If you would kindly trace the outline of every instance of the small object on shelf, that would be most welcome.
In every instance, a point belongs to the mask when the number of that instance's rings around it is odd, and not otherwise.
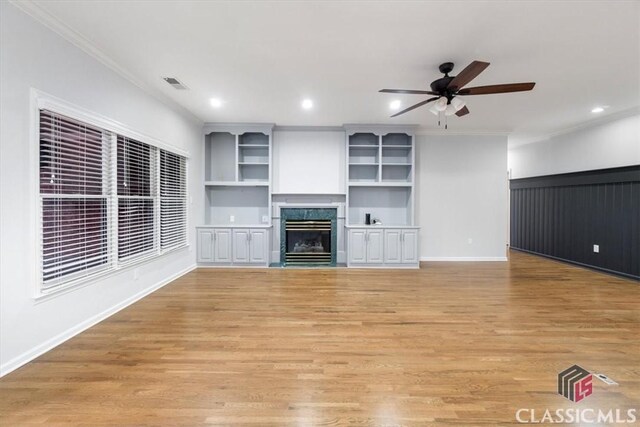
[[[370,225],[371,223],[371,215],[370,213],[366,213],[365,216],[365,223],[366,225]]]
[[[375,225],[382,225],[382,221],[379,219],[373,219],[372,224]]]

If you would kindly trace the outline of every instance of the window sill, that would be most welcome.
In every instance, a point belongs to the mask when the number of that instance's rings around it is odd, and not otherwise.
[[[127,271],[134,267],[150,263],[154,261],[162,259],[164,256],[175,253],[184,249],[189,248],[190,245],[188,243],[174,247],[154,256],[149,256],[134,260],[128,261],[120,265],[114,269],[109,269],[84,278],[77,279],[63,285],[58,286],[49,290],[43,290],[39,289],[33,298],[37,304],[88,286],[105,279]]]

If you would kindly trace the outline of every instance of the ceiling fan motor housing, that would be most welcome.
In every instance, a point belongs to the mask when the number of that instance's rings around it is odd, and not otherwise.
[[[447,75],[453,70],[454,66],[454,62],[447,62],[439,65],[439,71],[445,75],[445,76],[432,82],[430,85],[432,91],[436,92],[442,96],[446,96],[450,99],[453,95],[447,89],[449,83],[456,77]]]
[[[436,92],[442,96],[447,96],[447,87],[452,80],[453,80],[455,76],[453,77],[449,76],[445,76],[432,82],[430,85],[432,91]]]

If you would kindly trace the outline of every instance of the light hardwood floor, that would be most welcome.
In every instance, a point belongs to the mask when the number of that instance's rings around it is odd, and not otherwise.
[[[0,380],[0,425],[191,425],[416,425],[487,426],[516,424],[515,413],[518,408],[640,408],[640,283],[622,279],[512,251],[509,263],[428,263],[420,270],[200,269],[186,275]],[[557,373],[573,364],[608,375],[620,384],[612,387],[594,379],[594,394],[576,405],[556,394]]]

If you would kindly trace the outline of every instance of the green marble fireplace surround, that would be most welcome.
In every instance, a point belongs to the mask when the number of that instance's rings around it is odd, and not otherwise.
[[[322,265],[322,267],[336,267],[337,245],[337,208],[282,208],[280,211],[280,266],[287,267],[286,258],[286,249],[287,245],[286,232],[286,220],[331,220],[331,256],[330,263]],[[316,266],[316,264],[309,264],[305,266]],[[297,267],[302,265],[296,262]]]

